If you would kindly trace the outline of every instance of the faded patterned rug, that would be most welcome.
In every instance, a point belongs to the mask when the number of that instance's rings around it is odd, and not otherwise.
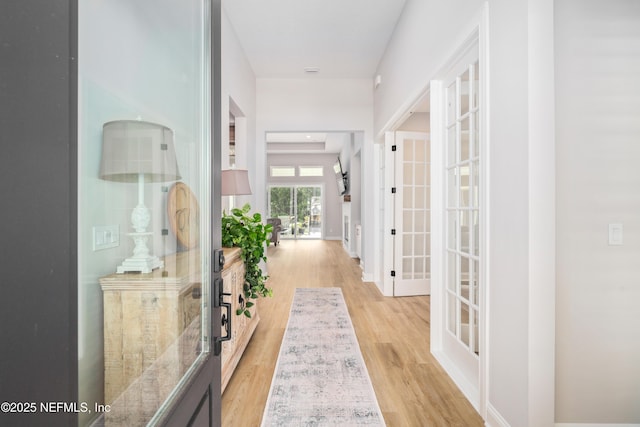
[[[263,416],[262,426],[381,426],[385,425],[357,340],[342,293],[340,288],[296,288],[287,327],[285,332]]]

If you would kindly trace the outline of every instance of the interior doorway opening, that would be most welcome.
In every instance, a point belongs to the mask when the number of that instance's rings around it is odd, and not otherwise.
[[[386,135],[381,154],[382,168],[380,175],[385,177],[381,189],[385,209],[381,212],[385,226],[381,228],[381,238],[384,243],[381,255],[384,259],[383,286],[385,295],[396,296],[430,295],[431,271],[431,200],[430,94],[428,90],[419,96],[412,107]]]

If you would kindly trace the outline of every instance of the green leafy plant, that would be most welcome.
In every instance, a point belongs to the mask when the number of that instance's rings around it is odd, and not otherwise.
[[[264,275],[259,263],[267,260],[265,253],[267,247],[270,243],[270,234],[273,228],[271,224],[263,224],[260,213],[249,214],[251,207],[247,202],[241,209],[235,208],[231,210],[231,214],[224,213],[222,219],[222,246],[227,247],[239,247],[241,251],[241,258],[245,265],[245,280],[243,286],[243,290],[246,302],[244,307],[238,308],[235,314],[239,315],[243,314],[250,318],[251,314],[248,309],[255,304],[248,299],[256,299],[260,296],[265,297],[274,295],[271,289],[266,286],[266,281],[269,277]]]

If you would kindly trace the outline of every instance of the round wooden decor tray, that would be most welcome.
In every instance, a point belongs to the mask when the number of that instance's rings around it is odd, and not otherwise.
[[[199,205],[196,197],[189,187],[184,182],[178,182],[173,185],[169,191],[168,195],[167,208],[170,226],[178,241],[181,246],[187,249],[191,249],[197,247],[199,243]]]

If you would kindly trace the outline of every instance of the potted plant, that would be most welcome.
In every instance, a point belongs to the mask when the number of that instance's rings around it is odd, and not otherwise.
[[[222,247],[239,247],[241,251],[241,258],[245,265],[245,280],[243,286],[243,290],[246,301],[245,306],[238,309],[235,314],[251,317],[251,313],[248,309],[255,304],[249,300],[273,295],[272,289],[266,287],[266,281],[269,277],[264,275],[259,263],[267,260],[265,253],[267,247],[270,243],[270,234],[273,228],[271,224],[263,224],[260,213],[249,214],[251,207],[247,202],[241,209],[237,208],[232,209],[230,214],[223,213],[222,222]]]

